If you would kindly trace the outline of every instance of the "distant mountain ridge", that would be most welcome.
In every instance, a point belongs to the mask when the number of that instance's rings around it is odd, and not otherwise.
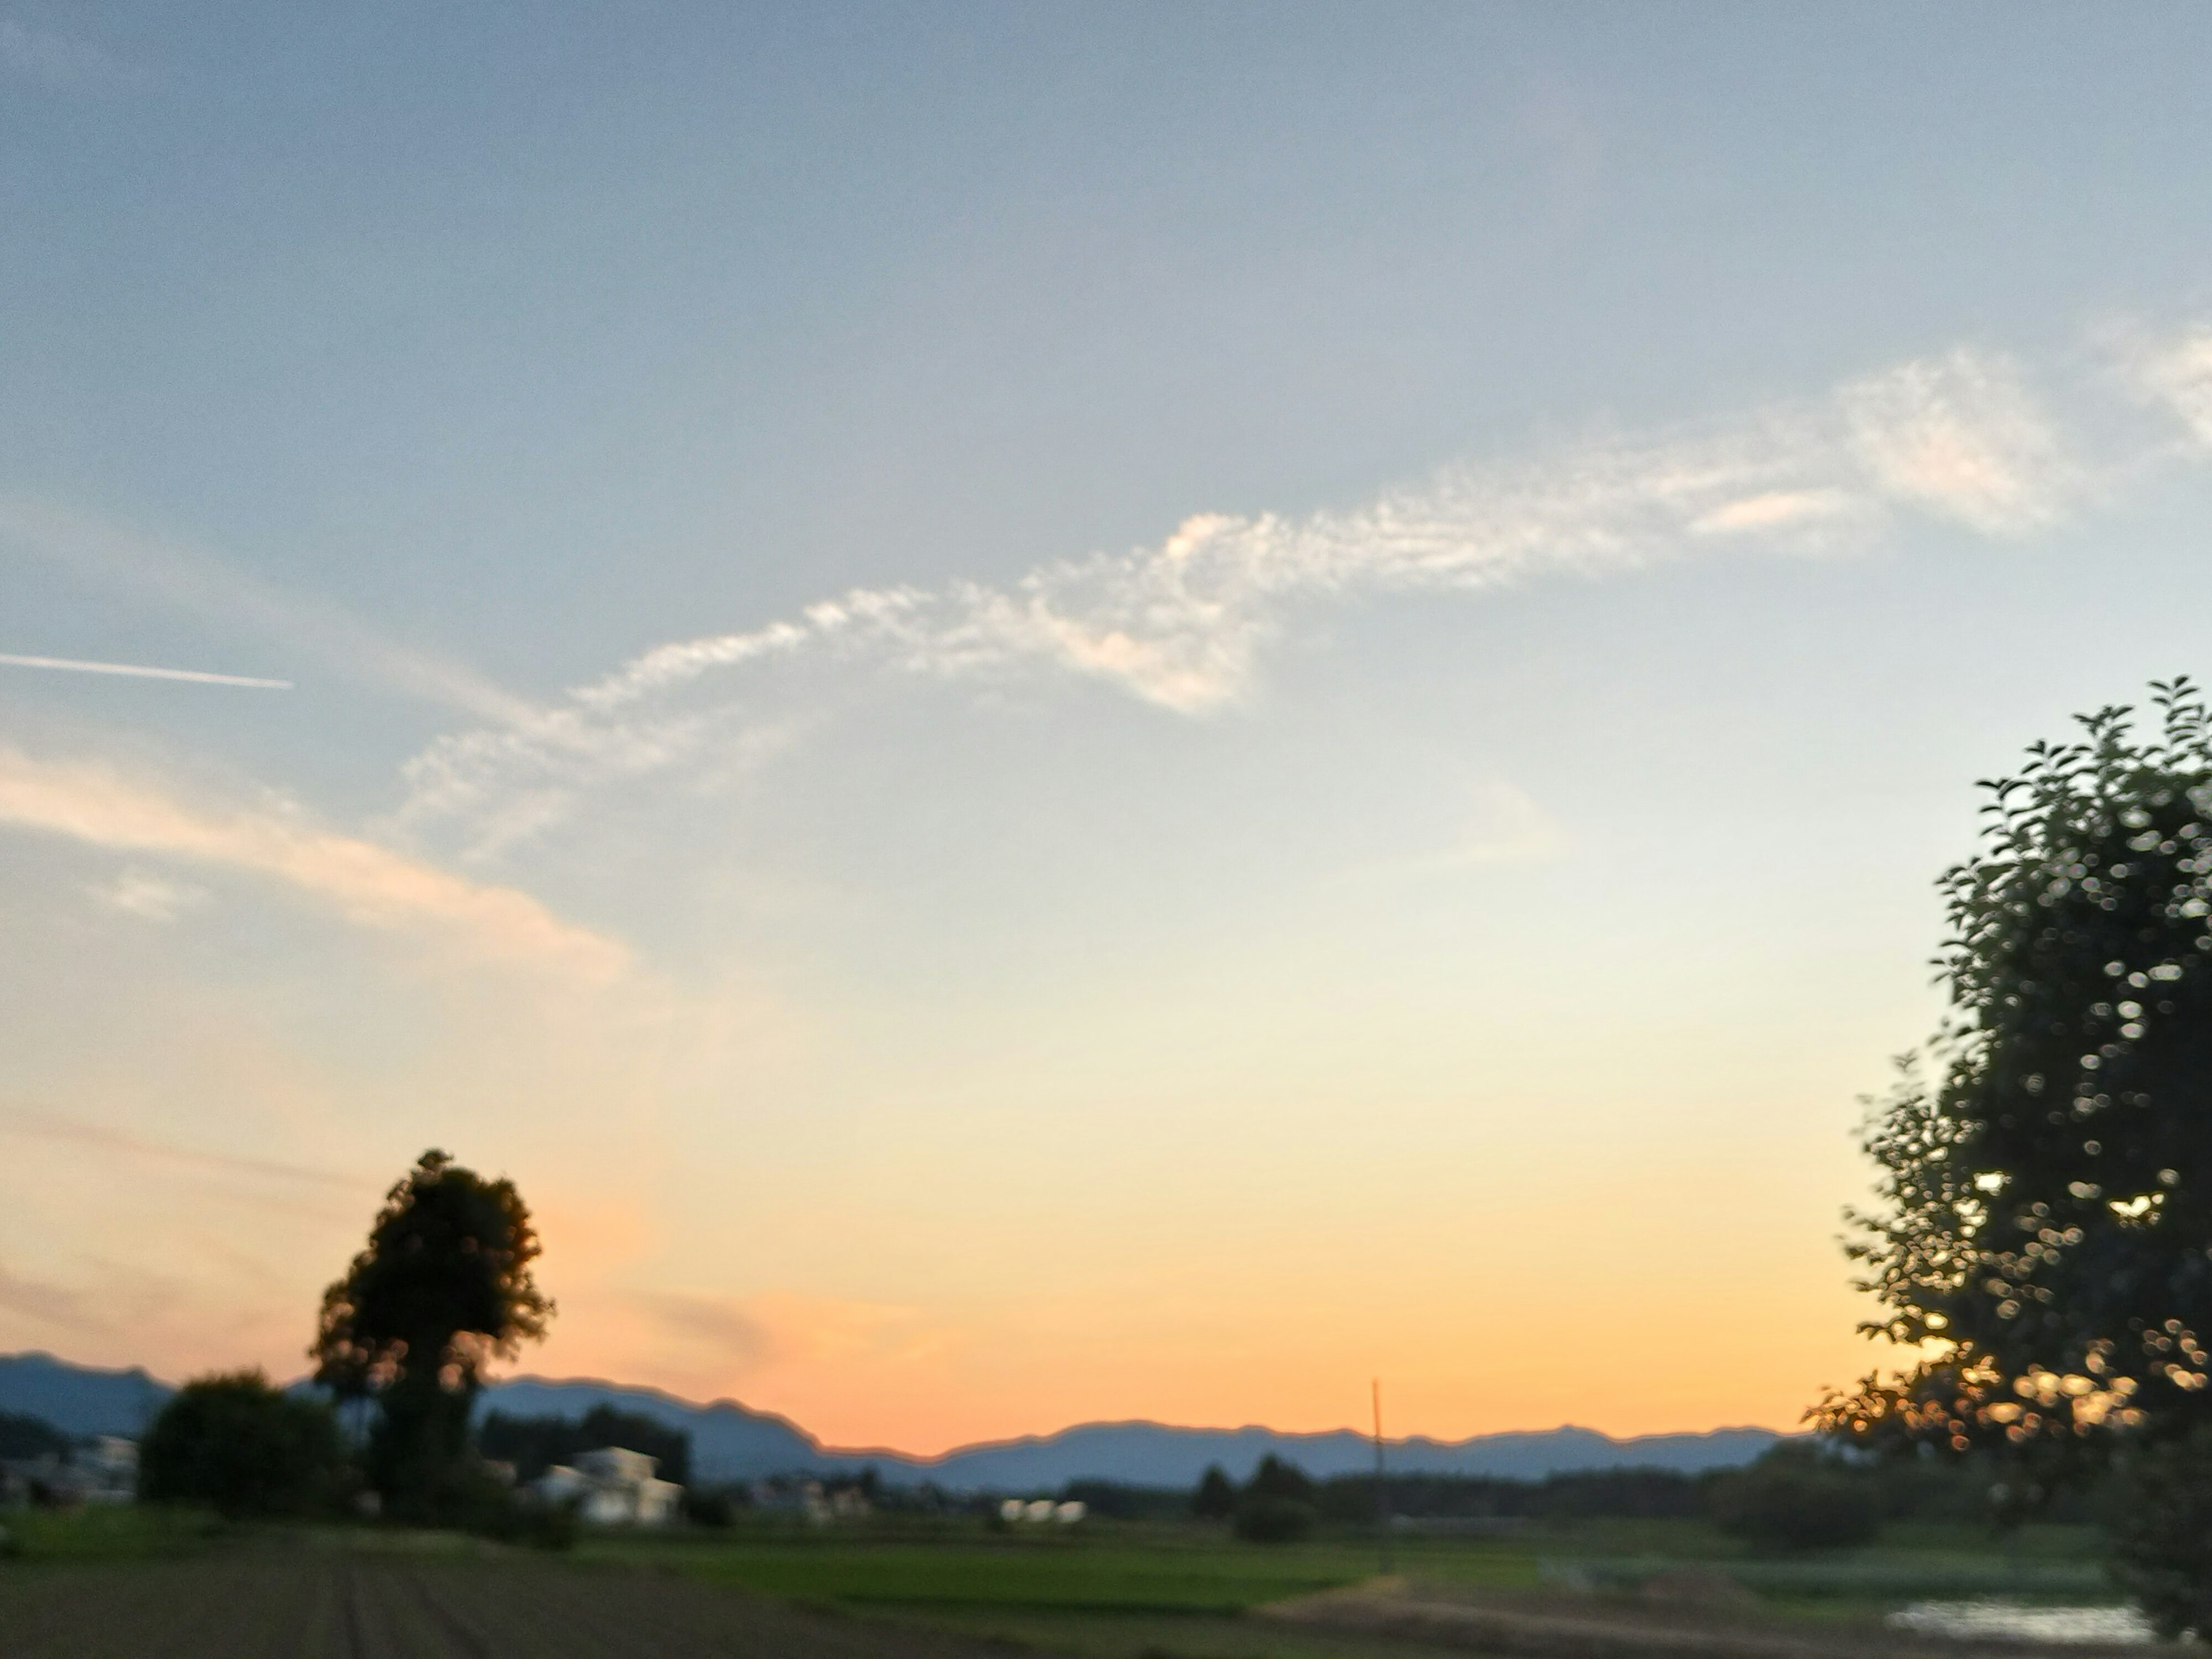
[[[655,1389],[596,1381],[524,1376],[493,1382],[484,1390],[483,1408],[516,1414],[578,1416],[599,1404],[646,1415],[690,1434],[695,1479],[726,1481],[781,1474],[835,1474],[872,1467],[895,1484],[932,1482],[948,1490],[1045,1491],[1081,1478],[1159,1486],[1190,1486],[1214,1462],[1241,1481],[1268,1454],[1286,1459],[1319,1478],[1371,1469],[1373,1442],[1353,1430],[1292,1433],[1254,1425],[1231,1429],[1178,1427],[1146,1421],[1079,1425],[1052,1433],[962,1447],[933,1458],[892,1450],[830,1448],[788,1419],[724,1399],[701,1406]],[[1747,1463],[1783,1437],[1772,1430],[1743,1427],[1617,1439],[1590,1429],[1565,1427],[1440,1441],[1421,1436],[1384,1443],[1392,1471],[1539,1479],[1549,1474],[1635,1466],[1695,1472]],[[101,1371],[36,1352],[0,1357],[0,1410],[35,1414],[71,1433],[138,1433],[173,1390],[140,1369]]]
[[[109,1370],[75,1365],[39,1351],[0,1357],[0,1410],[38,1417],[70,1435],[114,1434],[137,1436],[174,1391],[142,1369]]]

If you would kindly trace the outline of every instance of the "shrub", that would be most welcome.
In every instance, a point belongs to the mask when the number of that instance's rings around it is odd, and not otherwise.
[[[2106,1522],[2112,1549],[2113,1575],[2166,1638],[2179,1638],[2185,1631],[2212,1632],[2212,1430],[2199,1427],[2184,1439],[2159,1448],[2131,1448]]]
[[[1315,1483],[1297,1466],[1270,1454],[1262,1459],[1244,1490],[1248,1497],[1285,1499],[1311,1506],[1317,1497]]]
[[[542,1502],[526,1494],[507,1492],[477,1511],[470,1529],[499,1540],[555,1552],[567,1551],[574,1543],[580,1523],[574,1504]]]
[[[1761,1550],[1790,1553],[1853,1546],[1870,1541],[1880,1529],[1879,1504],[1870,1481],[1860,1474],[1803,1447],[1784,1446],[1770,1452],[1749,1468],[1715,1480],[1709,1499],[1711,1518],[1719,1529]]]
[[[1298,1541],[1310,1534],[1316,1517],[1312,1505],[1292,1498],[1248,1492],[1238,1505],[1235,1519],[1236,1536],[1250,1542],[1273,1544]]]
[[[734,1489],[726,1486],[686,1487],[680,1503],[684,1517],[696,1525],[724,1529],[734,1524],[738,1511],[748,1501],[742,1488]]]
[[[157,1416],[140,1450],[141,1495],[152,1502],[204,1504],[227,1517],[301,1516],[328,1510],[341,1499],[346,1485],[346,1463],[336,1421],[329,1407],[319,1401],[287,1395],[256,1370],[207,1376],[186,1383]]]
[[[1203,1519],[1223,1520],[1230,1518],[1236,1510],[1237,1498],[1236,1488],[1224,1470],[1217,1463],[1206,1468],[1192,1497],[1191,1509],[1194,1515]]]

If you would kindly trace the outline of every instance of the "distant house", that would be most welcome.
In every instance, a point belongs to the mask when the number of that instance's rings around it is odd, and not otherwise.
[[[46,1453],[35,1458],[10,1460],[0,1465],[0,1503],[13,1504],[28,1501],[63,1504],[128,1504],[136,1498],[138,1471],[137,1443],[120,1437],[100,1436],[71,1448],[66,1454]]]
[[[1049,1498],[1030,1500],[1009,1498],[1001,1503],[999,1512],[1001,1519],[1009,1523],[1053,1523],[1072,1525],[1082,1522],[1088,1515],[1088,1505],[1081,1500],[1054,1501]]]
[[[87,1501],[100,1503],[129,1503],[137,1498],[139,1467],[139,1446],[135,1440],[112,1435],[96,1436],[88,1447],[81,1448],[70,1461],[86,1480],[83,1492]]]
[[[578,1456],[574,1466],[555,1465],[538,1479],[533,1488],[542,1501],[575,1506],[580,1518],[591,1524],[663,1526],[675,1518],[683,1492],[681,1485],[656,1479],[657,1458],[617,1446],[587,1451]]]

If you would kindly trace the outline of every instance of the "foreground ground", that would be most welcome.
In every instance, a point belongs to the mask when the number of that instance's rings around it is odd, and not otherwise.
[[[550,1557],[449,1536],[359,1529],[236,1532],[191,1517],[122,1510],[42,1519],[18,1529],[21,1559],[0,1562],[0,1659],[52,1655],[339,1656],[345,1659],[436,1659],[514,1655],[805,1656],[972,1659],[1015,1650],[1096,1659],[1413,1659],[1445,1650],[1636,1659],[1708,1654],[1899,1655],[1916,1646],[1883,1627],[1883,1614],[1916,1599],[1999,1595],[2027,1602],[2111,1601],[2087,1533],[2043,1528],[2001,1547],[1972,1530],[1900,1531],[1875,1548],[1793,1562],[1753,1559],[1691,1522],[1598,1523],[1494,1537],[1401,1539],[1392,1547],[1393,1587],[1377,1591],[1376,1543],[1352,1536],[1278,1547],[1246,1545],[1200,1525],[1092,1525],[1075,1533],[991,1533],[972,1522],[896,1522],[823,1530],[763,1522],[721,1532],[588,1536],[572,1554]],[[1687,1573],[1729,1592],[1705,1604],[1653,1595]]]
[[[451,1555],[264,1545],[167,1561],[85,1562],[0,1573],[0,1654],[12,1659],[781,1659],[805,1655],[828,1659],[981,1659],[989,1650],[972,1638],[890,1627],[793,1609],[701,1583],[629,1571],[590,1571],[520,1556]]]
[[[1759,1559],[1695,1522],[1593,1522],[1480,1537],[1395,1538],[1386,1562],[1375,1540],[1353,1534],[1277,1547],[1242,1544],[1218,1528],[1191,1525],[1102,1526],[1078,1534],[988,1534],[974,1528],[878,1528],[872,1534],[769,1528],[653,1538],[604,1534],[580,1547],[580,1560],[641,1565],[809,1604],[1092,1659],[1407,1659],[1407,1626],[1355,1609],[1332,1608],[1328,1620],[1286,1623],[1268,1611],[1390,1574],[1420,1596],[1589,1623],[1663,1627],[1691,1620],[1838,1649],[1897,1652],[1907,1646],[1882,1624],[1886,1614],[1918,1601],[1995,1597],[2037,1604],[2116,1601],[2087,1528],[2036,1528],[2000,1544],[1976,1528],[1896,1528],[1875,1547],[1802,1559]],[[1723,1575],[1742,1600],[1700,1608],[1651,1600],[1645,1588],[1689,1569]],[[1432,1631],[1426,1644],[1462,1648],[1465,1640]],[[1482,1650],[1510,1650],[1493,1638]]]

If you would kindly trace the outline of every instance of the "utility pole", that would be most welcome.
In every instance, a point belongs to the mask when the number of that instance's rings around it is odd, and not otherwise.
[[[1371,1383],[1373,1409],[1376,1498],[1381,1572],[1387,1577],[1392,1571],[1389,1510],[1385,1483],[1384,1450],[1382,1428],[1379,1377]]]

